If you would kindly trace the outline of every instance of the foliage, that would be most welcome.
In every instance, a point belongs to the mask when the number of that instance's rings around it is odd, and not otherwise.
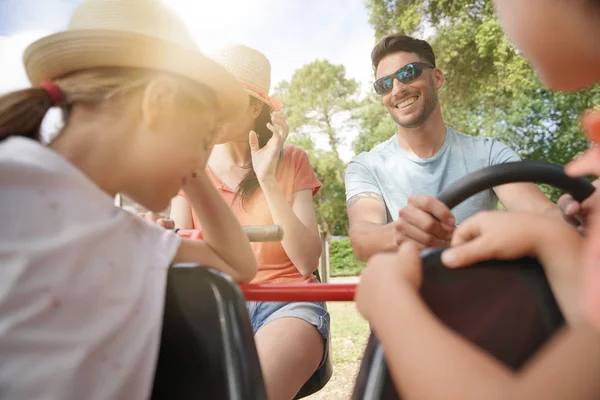
[[[512,45],[502,31],[491,0],[368,0],[367,7],[370,11],[370,22],[375,29],[377,39],[391,33],[405,33],[421,37],[427,26],[435,26],[435,33],[429,40],[436,54],[438,67],[445,73],[445,84],[439,95],[446,123],[458,130],[471,135],[485,135],[497,138],[517,151],[523,159],[543,160],[563,165],[577,155],[588,146],[580,131],[578,118],[581,113],[600,101],[600,86],[574,94],[549,92],[539,81],[527,61]],[[373,121],[361,123],[365,126],[373,125]],[[551,190],[551,197],[556,198],[556,192]],[[368,112],[362,117],[371,118]],[[370,134],[363,131],[362,136]]]
[[[331,276],[352,276],[359,275],[365,265],[364,263],[358,260],[355,256],[349,239],[343,239],[339,240],[331,241],[330,246],[330,272]]]
[[[395,122],[389,115],[378,96],[372,93],[361,102],[360,107],[354,112],[354,117],[360,121],[360,131],[353,143],[353,151],[357,154],[371,150],[376,145],[390,138],[395,134],[397,127]]]
[[[343,128],[350,125],[352,115],[351,111],[357,106],[356,99],[359,84],[354,80],[346,78],[344,66],[332,64],[325,60],[317,60],[295,71],[290,82],[284,81],[276,87],[276,95],[283,100],[285,116],[292,132],[290,140],[308,151],[310,160],[317,176],[324,185],[314,200],[319,223],[328,234],[337,235],[347,235],[348,227],[345,198],[344,173],[346,165],[339,156],[338,147],[341,140]],[[326,134],[331,150],[327,151],[316,148],[311,133],[315,131],[319,134]]]
[[[279,84],[276,90],[277,95],[282,98],[285,105],[285,114],[289,125],[292,130],[298,130],[302,128],[316,129],[320,133],[326,134],[331,149],[339,158],[338,147],[340,140],[339,133],[335,126],[335,117],[343,117],[344,113],[355,108],[356,104],[355,96],[358,92],[358,84],[355,80],[346,78],[344,65],[335,65],[326,60],[317,60],[302,67],[295,72],[290,82],[285,81]],[[348,118],[344,121],[348,123]]]

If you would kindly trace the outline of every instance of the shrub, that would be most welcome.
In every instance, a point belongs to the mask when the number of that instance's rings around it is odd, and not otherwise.
[[[349,239],[334,240],[330,244],[330,276],[354,276],[359,275],[365,264],[357,259],[354,254]]]

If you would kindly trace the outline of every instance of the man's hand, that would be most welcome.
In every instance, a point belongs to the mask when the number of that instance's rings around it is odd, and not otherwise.
[[[396,223],[396,228],[399,234],[400,239],[398,243],[407,239],[416,243],[421,248],[442,246],[449,245],[455,228],[455,219],[448,208],[442,202],[431,196],[419,195],[413,195],[409,197],[407,206],[400,210],[399,215],[399,219]]]
[[[152,222],[166,229],[175,229],[175,222],[171,219],[163,215],[157,213],[151,212],[137,214],[142,218]]]

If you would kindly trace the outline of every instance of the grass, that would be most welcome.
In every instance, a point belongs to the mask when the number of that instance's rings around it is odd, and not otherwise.
[[[306,398],[312,400],[345,400],[350,398],[354,386],[355,378],[361,362],[369,333],[368,323],[357,312],[355,302],[333,302],[327,304],[331,317],[331,350],[333,357],[333,374],[327,385],[319,392]]]

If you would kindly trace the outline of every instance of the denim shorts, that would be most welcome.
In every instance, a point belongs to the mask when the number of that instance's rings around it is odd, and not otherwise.
[[[281,318],[298,318],[305,321],[314,326],[325,340],[325,350],[324,355],[327,354],[329,345],[330,315],[327,310],[325,303],[317,302],[259,302],[251,301],[245,303],[248,310],[254,335],[260,328],[269,322]],[[319,368],[325,360],[324,356]]]

